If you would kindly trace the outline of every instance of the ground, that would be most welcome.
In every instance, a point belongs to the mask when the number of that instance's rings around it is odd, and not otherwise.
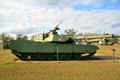
[[[22,61],[17,58],[12,54],[11,54],[10,50],[0,50],[0,80],[119,80],[120,78],[120,67],[119,69],[120,63],[119,59],[120,51],[120,45],[108,46],[102,46],[98,45],[100,49],[101,50],[97,51],[97,55],[94,56],[88,59],[77,61],[78,60],[60,61]],[[113,62],[112,59],[112,48],[115,48],[116,50],[116,55],[118,59],[119,60],[117,60]]]

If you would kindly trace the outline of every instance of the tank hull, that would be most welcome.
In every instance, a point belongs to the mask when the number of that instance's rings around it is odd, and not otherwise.
[[[98,49],[98,47],[93,45],[83,45],[81,44],[77,45],[74,43],[54,43],[56,42],[52,43],[47,42],[45,43],[32,41],[26,40],[11,40],[10,42],[10,46],[9,46],[13,54],[15,55],[22,60],[61,60],[76,59],[82,59],[80,58],[91,56],[95,54]],[[86,56],[81,56],[84,54],[89,54]]]

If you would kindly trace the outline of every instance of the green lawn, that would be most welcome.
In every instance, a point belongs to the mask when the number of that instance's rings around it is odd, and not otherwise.
[[[10,50],[1,50],[0,53],[0,80],[120,80],[120,61],[112,62],[112,60],[91,60],[73,61],[22,61],[18,60],[15,56],[11,54]]]

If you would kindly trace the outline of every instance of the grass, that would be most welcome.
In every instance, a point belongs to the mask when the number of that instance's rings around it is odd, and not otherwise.
[[[0,50],[2,50],[2,45],[0,45]]]
[[[119,70],[120,63],[114,63],[110,61],[103,61],[105,62],[99,61],[62,61],[57,62],[55,61],[48,61],[50,62],[45,61],[41,62],[31,63],[33,62],[21,63],[13,63],[5,65],[1,65],[0,68],[0,80],[42,80],[40,79],[45,80],[119,80],[120,78],[120,68]]]
[[[27,61],[22,61],[16,62],[17,58],[13,55],[11,54],[10,50],[1,50],[0,53],[0,80],[119,80],[120,78],[120,70],[119,65],[120,67],[120,61],[112,62],[112,60],[91,60],[73,61]],[[116,47],[116,52],[119,52],[120,47],[119,45],[109,46],[102,46],[98,45],[101,48],[99,49],[101,50],[97,51],[97,54],[109,55],[110,57],[112,53],[111,48]],[[104,48],[104,53],[103,51]]]
[[[116,54],[119,58],[120,56],[120,44],[116,44],[112,45],[96,45],[99,47],[99,51],[98,49],[97,54],[109,56],[112,56],[113,53],[112,49],[115,49],[116,50]]]
[[[10,50],[0,50],[0,64],[7,64],[12,62],[16,60],[17,59],[16,56],[12,55]]]

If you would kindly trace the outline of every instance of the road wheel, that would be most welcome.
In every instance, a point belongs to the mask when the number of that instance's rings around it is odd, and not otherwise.
[[[64,53],[64,58],[65,60],[69,60],[72,59],[72,54],[66,53],[65,55]]]
[[[74,57],[76,60],[81,60],[82,56],[81,58],[81,53],[76,53],[75,52]]]
[[[47,59],[49,60],[53,60],[54,58],[54,54],[50,53],[47,54]]]
[[[60,53],[59,52],[58,57],[56,54],[56,58],[59,60],[62,60],[64,56],[64,54]]]
[[[39,53],[38,58],[40,60],[45,60],[46,58],[46,54],[44,53]]]
[[[20,53],[20,59],[25,60],[29,59],[28,58],[28,54],[26,53]]]
[[[35,53],[31,53],[30,56],[30,60],[37,60],[37,54]]]

